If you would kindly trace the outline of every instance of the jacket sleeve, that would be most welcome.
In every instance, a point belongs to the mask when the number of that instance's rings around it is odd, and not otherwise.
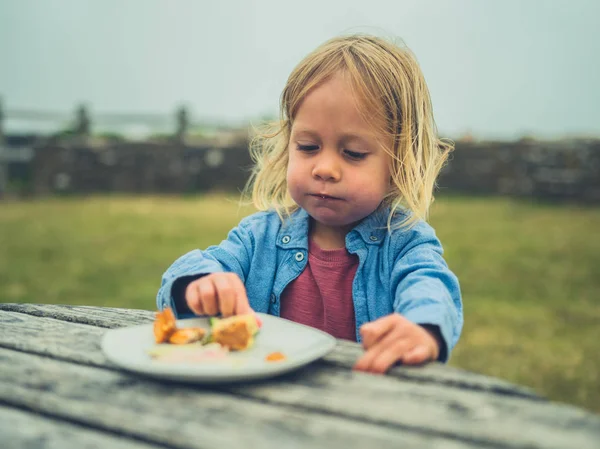
[[[181,301],[174,296],[174,291],[179,289],[173,287],[181,286],[181,281],[187,280],[186,284],[193,280],[208,274],[219,272],[231,272],[236,273],[244,283],[249,270],[254,246],[254,239],[249,227],[248,220],[241,222],[237,227],[230,231],[226,239],[218,245],[211,246],[204,250],[195,249],[177,259],[166,271],[162,277],[156,300],[158,309],[161,310],[167,307],[171,307],[179,319],[190,313],[187,307],[182,307]]]
[[[425,325],[431,325],[437,327],[445,345],[440,352],[440,361],[446,362],[458,340],[463,327],[463,316],[462,303],[459,282],[455,275],[448,267],[443,257],[442,246],[431,229],[431,232],[419,233],[404,249],[397,258],[392,271],[392,287],[395,291],[394,310],[416,324]]]

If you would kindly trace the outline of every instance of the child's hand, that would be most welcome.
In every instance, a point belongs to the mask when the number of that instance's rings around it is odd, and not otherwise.
[[[220,313],[225,316],[253,313],[248,301],[245,287],[241,280],[236,274],[232,273],[221,272],[204,276],[190,283],[186,288],[185,297],[188,306],[196,315],[216,315]]]
[[[354,369],[374,373],[384,373],[395,363],[400,361],[404,364],[411,365],[418,364],[437,359],[440,351],[439,344],[432,332],[408,320],[397,312],[361,326],[360,331],[364,347],[366,351],[362,357],[355,363]]]

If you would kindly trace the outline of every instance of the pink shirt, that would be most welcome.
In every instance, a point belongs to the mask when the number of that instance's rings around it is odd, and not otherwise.
[[[355,316],[352,294],[352,285],[358,265],[358,256],[349,253],[346,249],[323,250],[309,240],[309,255],[307,265],[303,272],[285,288],[281,296],[281,303],[280,316],[284,318],[322,330],[337,338],[356,341]]]

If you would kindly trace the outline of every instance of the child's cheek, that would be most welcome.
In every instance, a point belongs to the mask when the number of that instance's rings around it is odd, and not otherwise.
[[[293,171],[288,171],[287,182],[288,190],[292,198],[297,204],[301,197],[301,192],[302,188],[297,176]]]
[[[377,183],[370,179],[363,182],[357,182],[355,181],[352,187],[354,197],[361,203],[379,203],[389,190],[389,186],[383,182]]]

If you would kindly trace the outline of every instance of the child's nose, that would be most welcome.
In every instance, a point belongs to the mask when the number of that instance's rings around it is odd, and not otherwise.
[[[313,170],[313,176],[318,179],[326,181],[338,181],[341,176],[341,170],[338,162],[335,156],[329,155],[321,154],[316,161]]]

